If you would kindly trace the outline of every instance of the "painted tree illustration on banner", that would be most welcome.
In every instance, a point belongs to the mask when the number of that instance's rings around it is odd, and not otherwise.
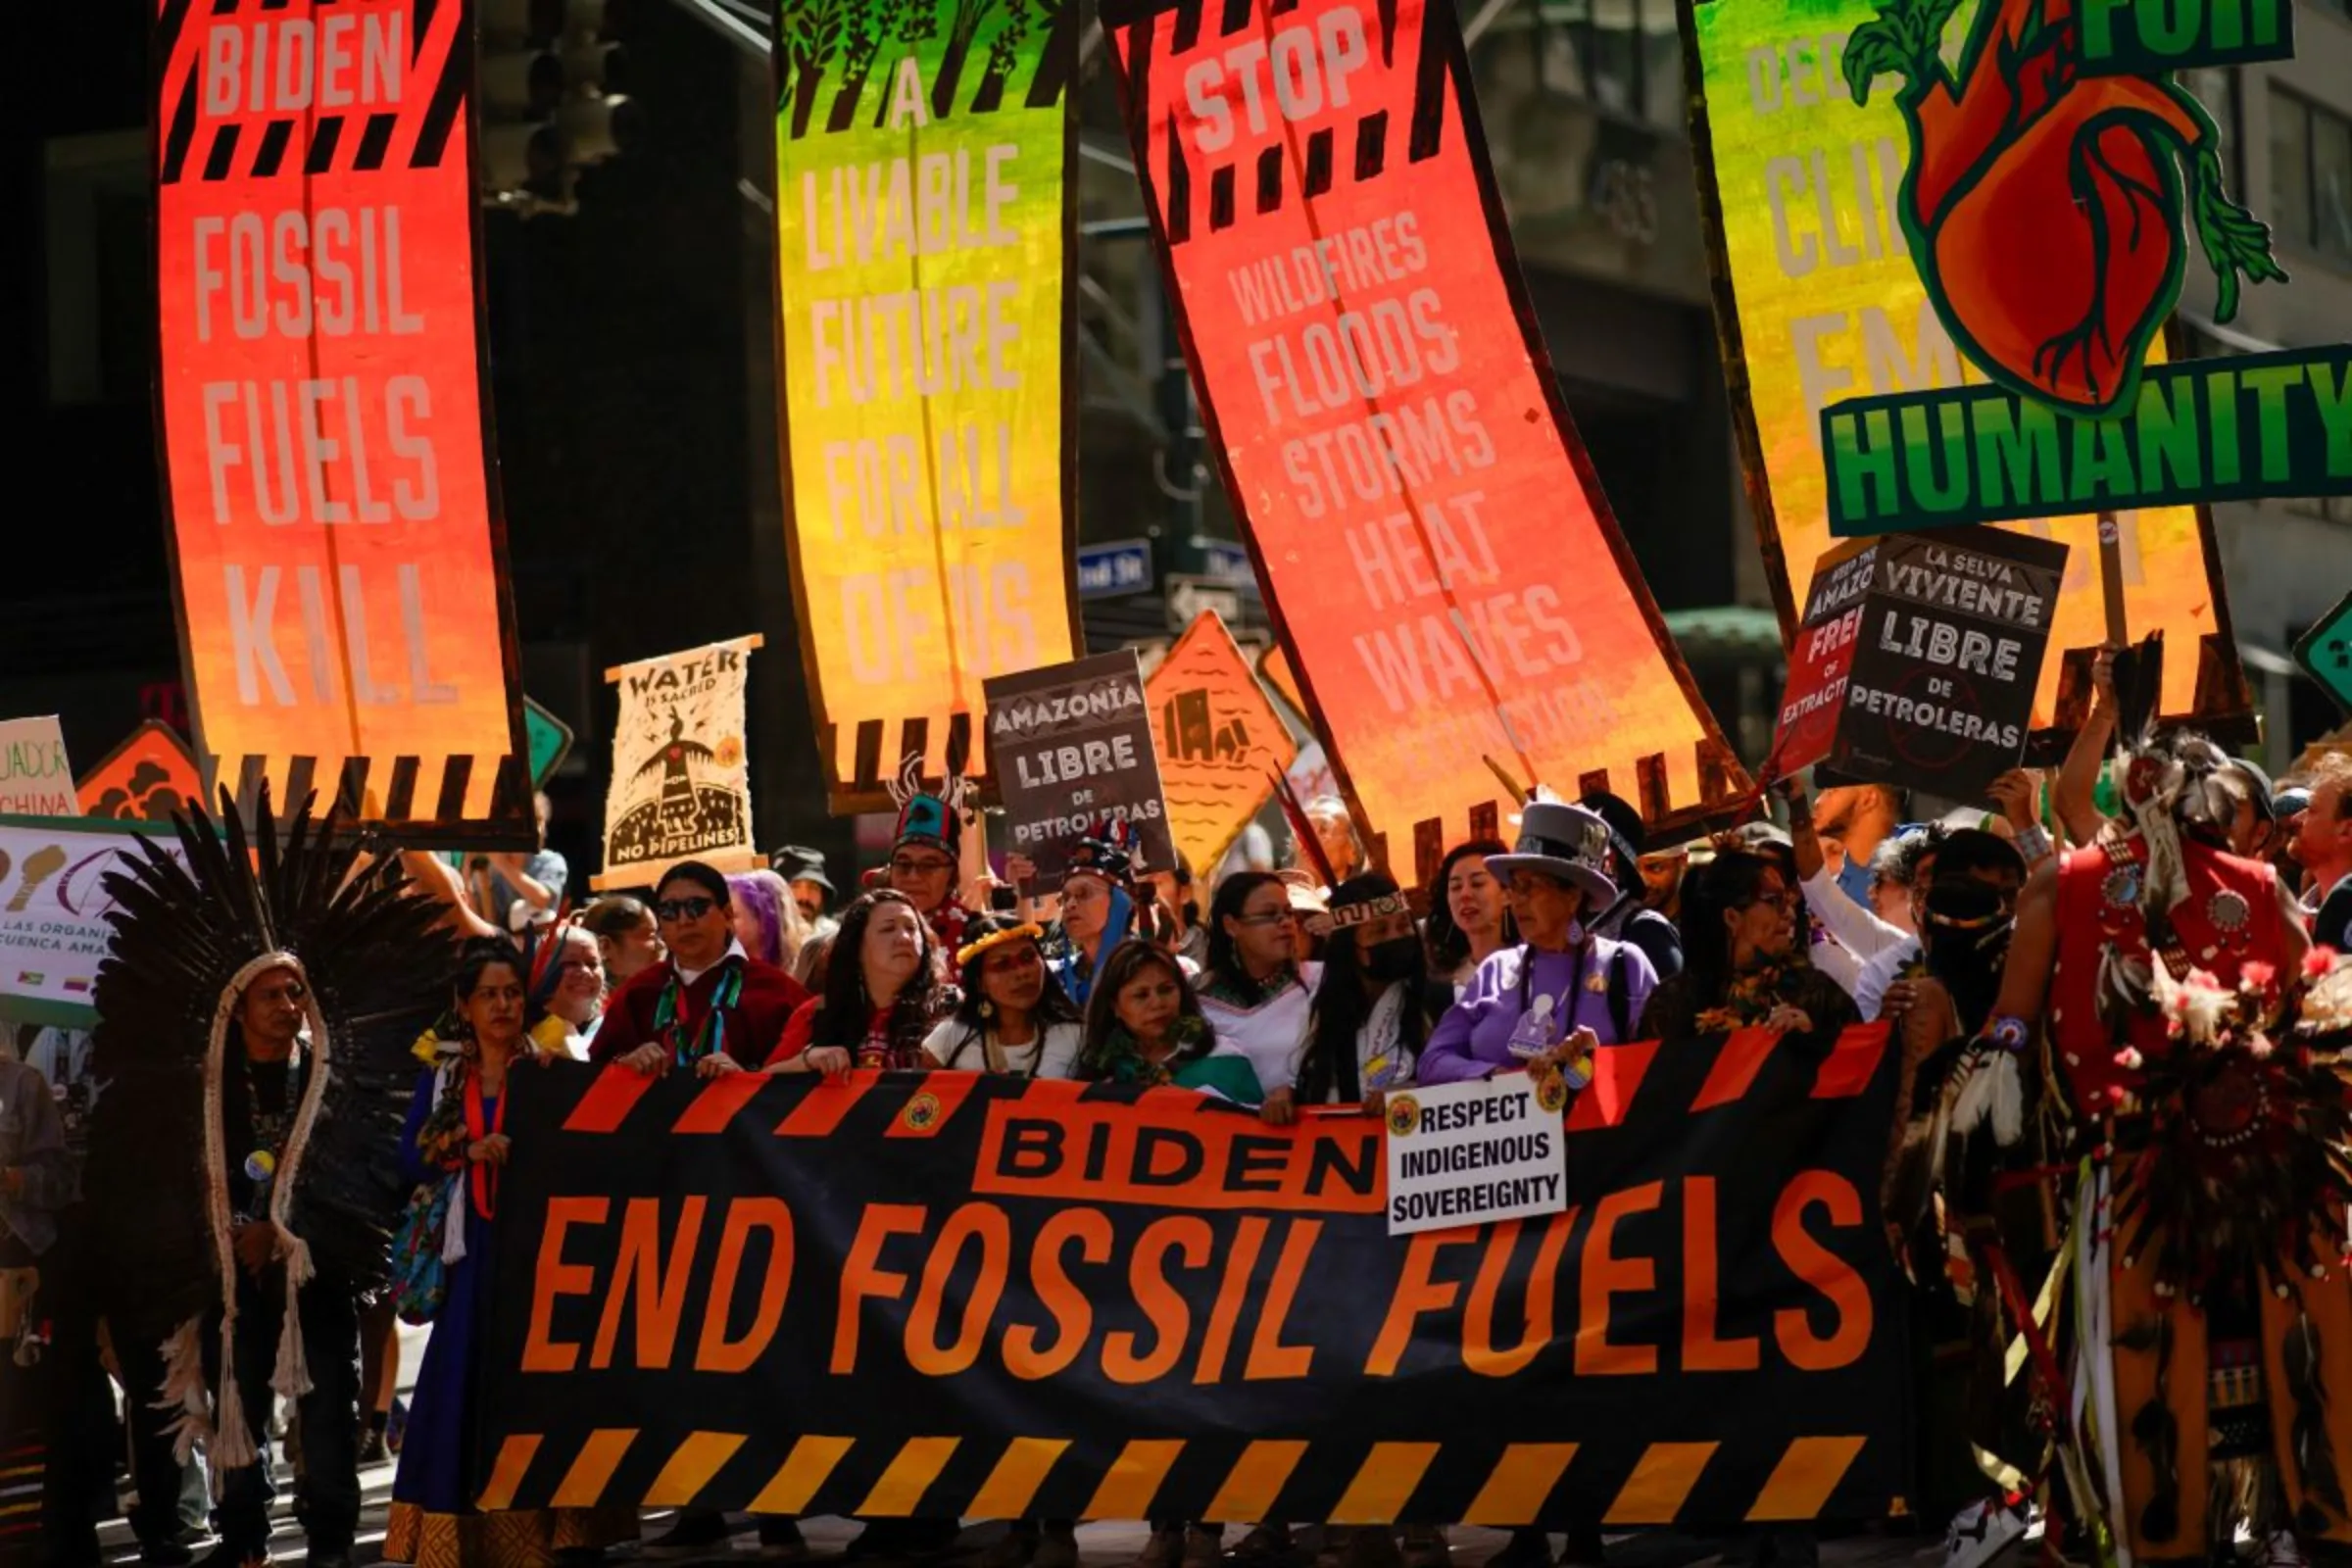
[[[954,10],[949,25],[947,44],[931,83],[931,106],[934,117],[948,119],[955,111],[956,91],[983,24],[998,8],[998,0],[953,0]]]
[[[971,103],[972,112],[981,114],[994,113],[1001,107],[1006,81],[1022,56],[1022,47],[1030,27],[1031,8],[1027,0],[1008,0],[1004,24],[995,35],[990,44],[986,72]]]
[[[825,68],[842,45],[847,27],[847,13],[858,8],[855,0],[809,0],[785,10],[779,29],[789,64],[791,136],[800,140],[808,131]],[[779,114],[786,106],[780,99]]]
[[[1050,108],[1057,102],[1066,83],[1068,65],[1077,58],[1077,33],[1081,19],[1079,0],[1035,0],[1037,10],[1048,20],[1046,41],[1024,106],[1030,109]]]
[[[903,30],[913,12],[928,12],[928,4],[909,4],[907,0],[877,0],[873,3],[858,6],[850,24],[844,54],[842,78],[824,125],[828,134],[847,131],[855,122],[858,108],[886,41],[907,42]]]

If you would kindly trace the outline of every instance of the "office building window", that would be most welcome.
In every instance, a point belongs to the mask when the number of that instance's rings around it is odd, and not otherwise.
[[[2275,231],[2299,247],[2352,266],[2352,120],[2273,87],[2270,104],[2271,185],[2269,220]]]
[[[1581,98],[1613,115],[1679,131],[1684,123],[1680,35],[1672,0],[1536,0],[1535,17],[1544,83],[1553,90]]]

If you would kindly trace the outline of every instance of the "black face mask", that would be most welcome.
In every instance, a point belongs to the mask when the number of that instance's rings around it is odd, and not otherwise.
[[[1416,936],[1404,936],[1386,940],[1372,945],[1364,954],[1364,968],[1373,978],[1385,982],[1394,982],[1410,978],[1422,972],[1423,959],[1421,943]]]

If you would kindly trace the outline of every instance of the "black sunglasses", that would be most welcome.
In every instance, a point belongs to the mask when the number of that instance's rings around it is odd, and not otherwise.
[[[697,897],[658,902],[654,907],[661,920],[671,922],[699,920],[716,906],[715,901],[708,897]]]

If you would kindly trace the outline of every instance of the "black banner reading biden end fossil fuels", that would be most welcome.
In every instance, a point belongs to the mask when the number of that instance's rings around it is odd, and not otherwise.
[[[1567,1210],[1556,1217],[1389,1237],[1381,1120],[1349,1114],[1276,1129],[1191,1093],[943,1073],[660,1080],[563,1065],[515,1079],[478,1393],[477,1494],[485,1509],[603,1502],[818,1514],[1554,1523],[1576,1511],[1624,1525],[1875,1516],[1898,1507],[1907,1470],[1901,1297],[1875,1200],[1896,1071],[1881,1025],[1811,1042],[1762,1031],[1609,1048],[1566,1114]]]

